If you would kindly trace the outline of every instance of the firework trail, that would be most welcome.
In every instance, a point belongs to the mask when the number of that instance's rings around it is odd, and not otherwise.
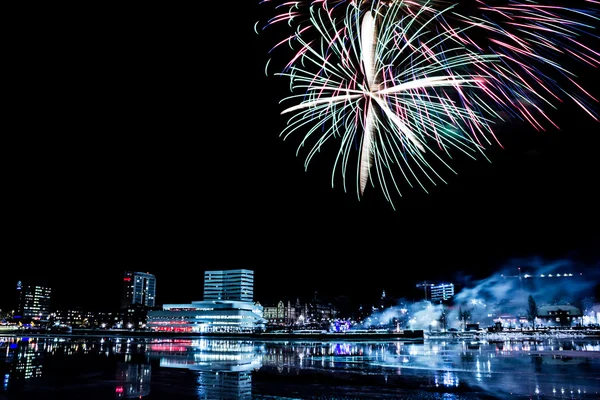
[[[418,185],[427,192],[425,182],[445,181],[436,170],[439,164],[453,170],[447,161],[456,150],[474,158],[494,143],[501,145],[494,132],[494,124],[517,119],[531,124],[535,129],[542,130],[549,126],[558,127],[546,111],[566,100],[572,101],[598,122],[593,105],[597,102],[565,65],[577,62],[596,68],[600,65],[600,54],[591,43],[598,38],[593,31],[598,20],[597,1],[585,1],[586,8],[563,7],[525,1],[488,4],[482,1],[472,1],[467,5],[442,1],[401,1],[316,0],[283,2],[263,1],[275,5],[275,14],[261,29],[277,25],[287,29],[271,51],[288,47],[291,54],[277,74],[289,78],[292,95],[281,100],[296,102],[281,113],[291,115],[281,135],[285,138],[297,131],[304,135],[298,150],[313,140],[305,162],[306,168],[312,158],[330,139],[338,139],[340,143],[333,169],[332,186],[336,170],[341,172],[345,191],[349,168],[356,168],[356,188],[360,198],[368,183],[379,184],[387,200],[392,203],[391,192],[401,193],[396,175],[401,175],[410,186]]]

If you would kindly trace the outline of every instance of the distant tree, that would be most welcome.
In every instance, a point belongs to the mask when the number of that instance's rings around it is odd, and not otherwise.
[[[462,307],[459,307],[458,317],[461,322],[463,326],[463,330],[467,329],[466,328],[466,322],[471,316],[471,312],[468,310],[463,310]]]
[[[442,327],[443,331],[446,331],[447,329],[447,324],[448,324],[446,311],[444,306],[443,305],[441,306],[442,310],[439,320],[440,326]]]
[[[529,295],[528,300],[527,320],[531,323],[535,331],[535,321],[538,316],[538,312],[537,305],[532,295]]]

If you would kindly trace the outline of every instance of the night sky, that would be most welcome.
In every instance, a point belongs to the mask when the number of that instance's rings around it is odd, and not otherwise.
[[[501,128],[499,137],[505,148],[493,147],[487,153],[493,162],[456,159],[457,176],[445,175],[449,183],[424,190],[406,188],[391,208],[377,187],[368,187],[360,201],[352,188],[346,194],[340,185],[331,188],[332,153],[318,154],[305,172],[304,153],[295,156],[300,134],[284,141],[278,136],[284,126],[279,99],[287,93],[287,81],[263,75],[271,38],[253,33],[259,7],[250,1],[244,7],[227,7],[227,16],[208,5],[200,18],[195,10],[115,10],[86,14],[75,22],[67,17],[24,14],[14,18],[8,64],[3,150],[3,275],[0,281],[0,309],[12,305],[16,281],[38,278],[50,281],[56,307],[81,306],[104,309],[117,305],[122,272],[127,269],[155,273],[159,304],[201,300],[204,270],[245,268],[255,270],[255,298],[263,303],[318,293],[331,296],[346,295],[360,301],[378,297],[382,290],[397,296],[416,296],[416,282],[454,279],[458,275],[487,276],[519,257],[568,258],[597,267],[600,259],[598,192],[600,124],[569,103],[553,114],[561,129],[539,132],[517,123]],[[587,72],[583,81],[591,92],[600,97],[597,70]],[[214,16],[217,27],[209,27],[204,20]]]

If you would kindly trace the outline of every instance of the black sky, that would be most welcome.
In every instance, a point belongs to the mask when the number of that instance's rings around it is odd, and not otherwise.
[[[76,20],[53,10],[52,17],[27,13],[15,15],[9,48],[3,151],[4,240],[0,308],[11,301],[16,279],[50,278],[58,306],[116,304],[115,291],[125,268],[156,273],[160,302],[183,302],[201,299],[203,270],[241,268],[256,270],[256,299],[266,302],[318,292],[364,298],[378,295],[382,289],[399,296],[413,291],[416,281],[450,279],[460,272],[484,276],[515,256],[576,257],[598,263],[599,234],[598,189],[600,126],[571,104],[555,112],[562,129],[538,133],[519,125],[507,127],[500,139],[506,148],[490,150],[491,161],[457,162],[458,175],[426,194],[420,189],[409,190],[390,207],[377,188],[368,188],[363,199],[330,184],[333,158],[318,155],[307,171],[303,169],[304,157],[294,155],[300,136],[281,141],[280,97],[288,83],[263,75],[268,40],[254,33],[258,4],[239,7],[207,6],[199,16],[197,9],[84,11]],[[584,76],[587,88],[600,96],[596,70]]]

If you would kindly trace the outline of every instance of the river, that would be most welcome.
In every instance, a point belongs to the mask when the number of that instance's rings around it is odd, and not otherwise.
[[[363,342],[296,340],[265,341],[236,339],[99,337],[52,336],[34,337],[0,336],[0,372],[3,378],[0,394],[1,399],[106,399],[133,398],[149,400],[164,399],[283,399],[449,399],[600,399],[600,339],[497,340],[493,342],[473,340],[427,340],[421,343],[395,341]]]

